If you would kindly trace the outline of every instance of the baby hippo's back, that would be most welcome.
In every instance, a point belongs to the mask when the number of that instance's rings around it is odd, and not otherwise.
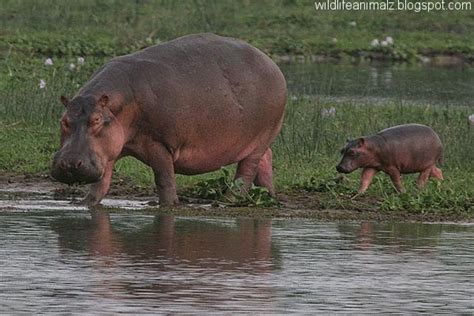
[[[440,138],[433,129],[427,126],[419,124],[406,124],[395,126],[381,131],[376,135],[381,137],[385,140],[386,148],[384,154],[388,160],[394,165],[403,173],[407,173],[418,172],[427,168],[433,165],[437,162],[442,162],[443,152],[443,147]]]

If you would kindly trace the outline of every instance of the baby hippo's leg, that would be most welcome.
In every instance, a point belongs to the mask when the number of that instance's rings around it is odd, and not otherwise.
[[[371,183],[374,176],[378,171],[376,169],[370,168],[364,168],[361,175],[361,181],[358,193],[362,193],[365,192]]]
[[[420,172],[419,176],[417,180],[417,188],[420,189],[424,188],[425,185],[428,180],[431,173],[432,168],[430,165],[430,167]]]
[[[401,181],[401,177],[400,172],[399,170],[395,168],[392,168],[385,171],[390,177],[392,181],[395,186],[397,191],[400,193],[404,193],[406,192]]]
[[[441,169],[437,168],[434,164],[432,168],[431,167],[430,177],[432,177],[439,180],[444,180]]]

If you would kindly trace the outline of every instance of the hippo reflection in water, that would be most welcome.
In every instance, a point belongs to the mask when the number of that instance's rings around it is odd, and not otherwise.
[[[178,203],[174,173],[190,175],[211,172],[229,164],[238,163],[235,177],[243,181],[245,190],[254,183],[267,188],[274,195],[272,180],[272,152],[270,147],[281,129],[286,99],[286,83],[282,73],[273,61],[259,50],[240,40],[209,34],[198,34],[184,37],[148,48],[133,54],[114,58],[99,69],[71,100],[61,97],[66,110],[61,119],[61,148],[53,158],[52,176],[63,183],[93,183],[84,201],[88,205],[98,204],[108,192],[115,162],[123,156],[132,156],[152,167],[161,205],[172,205]]]
[[[272,245],[271,232],[271,220],[241,219],[236,220],[236,224],[225,224],[206,221],[177,219],[173,216],[164,215],[155,217],[153,221],[148,221],[142,225],[134,225],[135,229],[124,229],[120,225],[116,227],[111,223],[109,213],[101,210],[92,212],[91,219],[81,218],[59,218],[53,224],[53,228],[58,234],[60,248],[78,251],[85,251],[95,256],[113,256],[125,253],[133,257],[140,254],[140,258],[136,257],[138,261],[154,261],[158,257],[163,256],[178,261],[183,260],[189,263],[198,264],[203,263],[202,259],[208,259],[235,263],[224,265],[225,269],[239,268],[244,263],[249,264],[256,262],[256,269],[259,261],[272,261],[277,252]]]
[[[280,250],[272,241],[272,228],[270,219],[240,219],[223,223],[205,220],[181,219],[165,215],[133,219],[114,217],[110,218],[109,213],[104,211],[93,211],[90,218],[66,217],[56,218],[51,224],[58,237],[58,249],[66,259],[74,258],[89,268],[88,272],[98,282],[89,288],[99,297],[114,297],[123,298],[123,293],[142,295],[146,292],[148,296],[157,299],[156,303],[163,304],[170,301],[175,305],[177,300],[191,300],[216,302],[216,295],[220,300],[235,299],[232,295],[240,295],[232,284],[214,283],[213,279],[199,279],[199,275],[210,276],[216,274],[225,275],[234,280],[238,280],[246,275],[250,277],[260,274],[264,275],[281,268]],[[274,289],[263,284],[256,287],[248,283],[245,294],[269,299],[274,296]],[[128,272],[137,278],[127,278]],[[214,291],[205,291],[211,287]]]

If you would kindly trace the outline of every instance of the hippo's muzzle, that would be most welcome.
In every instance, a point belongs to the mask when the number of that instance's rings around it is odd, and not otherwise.
[[[99,181],[102,177],[103,171],[96,159],[90,155],[73,155],[59,151],[54,156],[51,174],[53,178],[63,183],[69,184],[78,183],[87,184]]]
[[[340,164],[336,166],[336,170],[340,173],[342,173],[347,174],[352,172],[354,170],[350,170],[343,166],[343,165]]]

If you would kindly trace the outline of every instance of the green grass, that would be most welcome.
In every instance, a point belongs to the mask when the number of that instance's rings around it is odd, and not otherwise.
[[[362,51],[379,51],[396,60],[414,60],[422,54],[451,53],[462,54],[472,61],[474,48],[474,37],[471,32],[474,27],[474,11],[413,12],[405,11],[392,12],[376,11],[316,11],[312,1],[298,0],[263,0],[259,1],[211,0],[178,1],[162,0],[131,1],[95,0],[60,1],[56,0],[3,0],[0,12],[0,50],[5,54],[19,54],[23,56],[108,56],[119,55],[139,48],[187,34],[201,32],[213,32],[246,40],[272,55],[302,55],[359,56]],[[396,40],[393,48],[373,48],[369,45],[374,38],[380,39],[390,35]]]
[[[429,106],[393,104],[375,105],[356,105],[349,103],[321,103],[313,99],[306,98],[289,98],[286,119],[281,134],[273,146],[274,158],[275,185],[280,192],[302,191],[309,195],[317,195],[319,208],[335,208],[390,211],[405,210],[420,213],[428,212],[467,213],[473,212],[474,181],[474,166],[472,162],[474,155],[474,127],[466,123],[471,109],[460,107],[445,108]],[[423,192],[417,192],[415,185],[416,175],[403,176],[408,194],[397,195],[388,177],[382,173],[377,175],[367,194],[354,197],[358,185],[359,171],[339,179],[335,167],[339,159],[339,149],[345,144],[345,138],[371,134],[385,127],[408,122],[416,122],[430,125],[438,132],[445,146],[446,163],[442,168],[446,180],[441,183],[432,181]],[[59,132],[55,122],[46,117],[43,123],[32,118],[40,117],[38,110],[30,110],[31,119],[13,120],[5,120],[0,126],[0,144],[2,144],[2,154],[0,158],[0,172],[27,173],[47,173],[51,162],[51,158],[58,145]],[[187,176],[177,176],[178,187],[193,195],[208,198],[213,191],[222,189],[223,177],[229,177],[219,171],[213,173],[191,177]],[[150,169],[133,158],[125,158],[117,163],[115,177],[128,179],[140,187],[145,188],[153,188],[153,177]],[[337,110],[334,117],[321,117],[321,109],[333,107]],[[43,108],[53,108],[59,105],[46,103]],[[43,103],[50,100],[45,98]],[[55,113],[56,109],[48,112]]]

